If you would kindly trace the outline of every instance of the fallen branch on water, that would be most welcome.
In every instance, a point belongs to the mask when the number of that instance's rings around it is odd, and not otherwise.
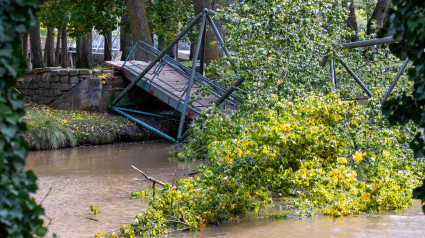
[[[152,181],[154,184],[157,183],[163,186],[165,185],[165,183],[158,180],[154,178],[147,176],[145,172],[144,174],[144,172],[133,165],[131,165],[134,169],[141,173],[146,179],[147,180]]]

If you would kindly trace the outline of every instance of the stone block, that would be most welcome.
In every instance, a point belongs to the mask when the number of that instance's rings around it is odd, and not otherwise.
[[[91,72],[93,71],[89,70],[80,70],[79,73],[81,75],[91,75]]]
[[[65,91],[70,89],[70,85],[67,83],[61,83],[60,88],[61,90]]]
[[[59,75],[62,76],[69,75],[69,70],[67,70],[63,69],[59,71]]]
[[[75,77],[70,77],[69,82],[71,84],[78,84],[79,82],[79,77],[77,76],[73,76]]]
[[[41,75],[36,75],[33,79],[34,82],[40,82],[41,80]]]
[[[60,83],[51,83],[50,86],[51,89],[56,89],[60,88]]]
[[[80,75],[79,77],[81,81],[86,80],[84,79],[92,78],[92,76],[90,75]]]
[[[60,78],[60,82],[63,83],[68,83],[69,77],[67,76],[61,76]]]
[[[51,86],[52,85],[48,82],[44,82],[44,88],[50,88]]]
[[[72,88],[76,86],[78,84],[71,84],[70,82],[70,88]]]
[[[50,74],[51,76],[55,76],[59,75],[59,71],[55,70],[56,71],[51,71]]]
[[[69,73],[70,76],[75,76],[79,75],[79,70],[70,70]]]
[[[31,89],[37,89],[39,86],[39,84],[37,83],[31,83],[29,87]]]
[[[44,68],[36,68],[31,71],[31,72],[36,74],[39,73],[43,72],[42,69]]]
[[[48,82],[49,78],[49,76],[47,75],[41,75],[41,81],[44,82]]]
[[[78,110],[85,110],[92,111],[99,110],[101,104],[102,84],[101,80],[99,78],[90,79],[83,81],[67,92],[63,92],[62,96],[53,102],[50,106],[53,108],[69,109]]]
[[[60,76],[53,76],[55,77],[51,77],[51,82],[60,82]]]
[[[54,89],[53,92],[53,96],[58,96],[62,95],[62,90],[58,89]]]
[[[49,89],[47,94],[49,97],[53,97],[54,95],[54,90],[53,89]]]
[[[44,96],[50,96],[48,95],[49,93],[49,89],[43,89],[42,94]]]

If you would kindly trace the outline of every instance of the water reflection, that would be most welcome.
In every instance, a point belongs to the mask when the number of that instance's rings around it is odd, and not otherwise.
[[[151,186],[148,182],[135,181],[134,178],[143,178],[140,174],[130,167],[133,165],[143,170],[149,175],[166,182],[172,182],[185,172],[193,169],[193,164],[178,163],[168,159],[168,151],[175,149],[173,144],[126,144],[121,145],[113,145],[67,149],[52,151],[44,151],[32,152],[28,155],[26,168],[34,171],[38,177],[39,189],[35,197],[39,203],[52,187],[51,191],[42,204],[46,210],[46,214],[51,220],[49,227],[49,233],[55,233],[61,237],[92,237],[97,231],[108,232],[132,222],[135,214],[146,208],[146,204],[138,200],[128,198],[131,192],[143,190]],[[102,213],[98,216],[99,222],[85,218],[92,204],[99,206]]]

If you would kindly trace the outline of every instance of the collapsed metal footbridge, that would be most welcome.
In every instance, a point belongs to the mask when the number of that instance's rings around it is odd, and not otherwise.
[[[164,49],[160,51],[145,43],[140,41],[136,43],[131,52],[125,61],[113,61],[105,62],[110,66],[122,69],[123,76],[131,82],[113,101],[109,108],[121,115],[129,119],[164,138],[173,142],[181,142],[186,136],[183,131],[186,118],[194,118],[199,116],[205,111],[214,106],[223,106],[229,108],[236,108],[241,97],[234,92],[240,90],[238,86],[243,83],[244,77],[237,81],[234,85],[227,89],[220,85],[205,77],[200,73],[196,71],[196,66],[199,58],[201,71],[202,73],[204,62],[205,34],[208,21],[220,44],[222,49],[226,55],[236,74],[239,73],[231,59],[229,52],[226,47],[211,16],[215,13],[206,9],[201,13]],[[133,116],[130,114],[137,114],[156,117],[167,118],[164,116],[127,108],[123,105],[118,104],[123,97],[134,87],[138,87],[149,93],[170,106],[181,114],[179,123],[178,132],[176,137],[169,135]],[[169,56],[168,54],[174,45],[197,24],[200,24],[197,42],[195,48],[194,57],[190,68],[186,66]]]
[[[137,42],[125,61],[110,61],[105,63],[111,66],[121,69],[124,77],[130,81],[129,85],[115,98],[109,108],[130,120],[172,142],[181,142],[187,135],[184,131],[184,125],[187,118],[191,119],[201,116],[202,112],[206,111],[213,106],[220,106],[228,108],[236,108],[242,98],[235,92],[240,91],[246,93],[238,87],[246,80],[242,77],[230,87],[226,88],[218,84],[202,75],[204,63],[205,33],[208,21],[220,44],[222,49],[237,76],[239,73],[235,66],[212,18],[217,12],[205,9],[197,16],[181,32],[165,49],[161,51],[141,41]],[[178,132],[176,136],[169,135],[130,114],[136,114],[164,118],[168,117],[138,110],[130,109],[119,103],[122,98],[134,87],[142,89],[170,106],[176,111],[180,113]],[[173,46],[196,25],[200,23],[197,41],[191,67],[187,67],[168,55]],[[394,39],[390,36],[385,38],[340,44],[335,47],[348,49],[393,43]],[[367,87],[341,58],[336,59],[362,88],[370,98],[372,94]],[[409,60],[407,57],[384,97],[382,103],[388,98],[406,67]],[[335,62],[333,58],[325,57],[322,62],[323,68],[329,61],[331,82],[337,87],[337,82],[335,74]],[[195,70],[199,58],[200,64],[200,73]],[[221,20],[229,22],[230,20],[225,17]]]

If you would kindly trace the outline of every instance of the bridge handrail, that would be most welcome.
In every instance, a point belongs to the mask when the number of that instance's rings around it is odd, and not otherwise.
[[[207,86],[212,87],[213,91],[216,95],[221,96],[226,92],[225,88],[215,83],[211,80],[202,75],[195,71],[195,76],[194,80],[198,83]],[[154,57],[161,53],[161,51],[142,41],[138,41],[133,48],[123,65],[125,68],[127,63],[131,63],[131,57],[134,53],[134,49],[138,48],[151,55]],[[171,67],[177,71],[182,75],[188,77],[190,73],[191,69],[169,56],[165,55],[162,60],[164,61]],[[232,93],[230,97],[225,99],[233,104],[237,104],[237,103],[241,98],[238,94]],[[180,90],[167,83],[170,86],[179,91],[184,91],[184,88]],[[140,68],[138,69],[144,70],[136,65],[133,66]],[[131,70],[131,67],[126,66]],[[165,83],[167,82],[160,80]]]

